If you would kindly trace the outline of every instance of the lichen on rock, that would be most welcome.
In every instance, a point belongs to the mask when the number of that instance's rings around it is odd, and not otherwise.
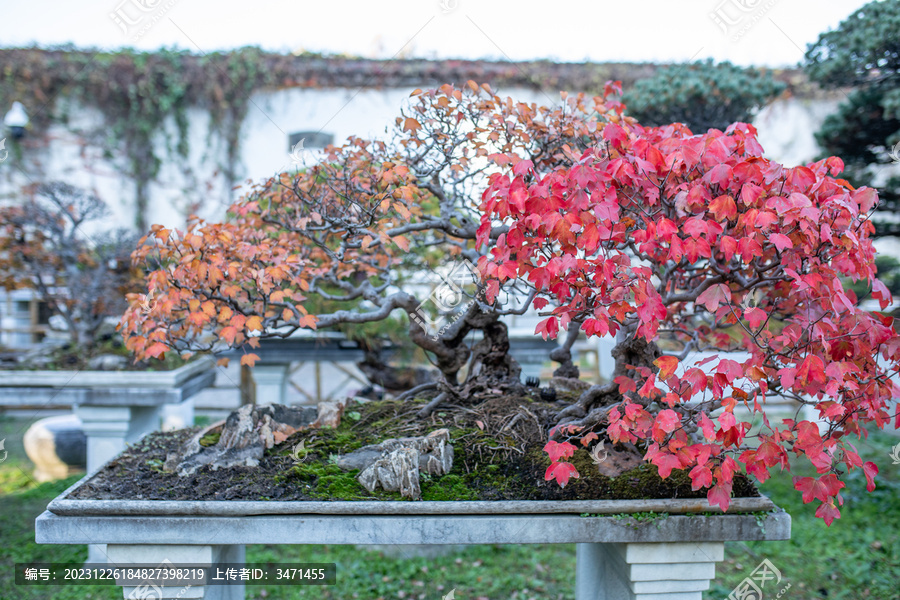
[[[440,476],[450,472],[453,462],[453,449],[450,443],[449,429],[440,429],[420,437],[389,439],[378,444],[367,446],[338,458],[336,464],[344,470],[358,469],[361,471],[357,479],[369,492],[373,492],[379,485],[387,491],[399,491],[404,498],[421,499],[420,478],[421,472],[431,475]]]

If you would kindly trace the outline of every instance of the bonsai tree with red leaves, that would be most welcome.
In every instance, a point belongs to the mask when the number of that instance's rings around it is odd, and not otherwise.
[[[900,360],[900,342],[891,317],[862,309],[843,279],[868,281],[883,310],[892,300],[886,287],[875,278],[871,214],[879,199],[872,188],[855,188],[837,177],[844,164],[837,157],[790,169],[764,157],[753,126],[740,123],[698,136],[679,125],[646,129],[629,118],[605,123],[600,143],[545,174],[524,157],[513,157],[512,174],[494,174],[484,197],[478,242],[486,243],[499,222],[507,226],[482,262],[489,300],[510,280],[527,281],[538,293],[533,305],[546,311],[537,332],[550,337],[565,329],[616,337],[614,382],[590,389],[562,412],[546,449],[552,461],[545,477],[564,485],[579,473],[569,461],[578,438],[585,446],[595,439],[637,443],[665,479],[673,469],[688,470],[695,491],[707,487],[709,502],[727,509],[734,473],[743,470],[764,482],[773,468],[790,469],[789,455],[803,456],[815,466],[818,476],[793,479],[805,502],[820,501],[816,514],[829,524],[840,515],[842,473],[861,468],[872,491],[877,467],[861,460],[850,440],[865,435],[868,422],[881,427],[896,417],[897,386],[892,380]],[[822,425],[789,419],[774,424],[765,416],[766,403],[780,396],[814,408]],[[734,413],[739,406],[764,415],[754,444],[747,444],[750,426]],[[695,351],[744,351],[746,360],[714,355],[696,363],[686,360]],[[662,352],[660,339],[679,350]]]

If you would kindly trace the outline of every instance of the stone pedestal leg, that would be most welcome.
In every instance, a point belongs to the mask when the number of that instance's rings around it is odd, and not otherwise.
[[[724,542],[701,542],[697,543],[638,543],[604,544],[586,543],[577,545],[576,588],[576,600],[702,600],[702,591],[709,588],[711,579],[715,578],[715,563],[724,559]]]
[[[252,377],[255,383],[255,396],[257,405],[276,404],[284,404],[286,399],[286,393],[288,370],[288,365],[257,365],[251,369]]]
[[[86,467],[89,473],[94,471],[124,450],[127,444],[136,441],[144,434],[159,428],[159,408],[154,406],[148,407],[99,406],[83,405],[76,405],[73,412],[80,418],[86,439],[87,450]],[[106,564],[106,554],[105,545],[91,544],[88,548],[88,564]]]
[[[195,414],[195,407],[194,398],[190,398],[180,403],[163,405],[160,412],[161,426],[161,431],[170,431],[194,426]]]
[[[244,545],[130,545],[110,544],[107,548],[111,566],[126,568],[130,564],[150,565],[164,567],[170,563],[175,566],[188,565],[212,566],[217,563],[245,563]],[[161,586],[150,584],[142,586],[123,586],[123,597],[127,600],[148,598],[190,600],[196,599],[211,600],[244,600],[244,585],[183,585]]]
[[[143,407],[75,405],[74,412],[81,419],[83,431],[87,439],[87,470],[91,473],[125,449],[127,443],[133,443],[145,434],[159,428],[159,406]]]

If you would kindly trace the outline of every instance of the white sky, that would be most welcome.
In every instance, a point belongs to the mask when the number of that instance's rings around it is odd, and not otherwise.
[[[710,57],[746,65],[792,66],[801,61],[806,45],[864,4],[865,0],[609,0],[550,2],[530,0],[279,0],[0,0],[0,46],[71,44],[82,47],[157,49],[162,46],[202,51],[257,45],[272,51],[308,51],[388,58],[398,55],[431,58],[548,59],[562,61],[627,61],[677,62]],[[109,15],[116,12],[135,23],[129,35],[147,29],[137,41],[131,41]],[[732,25],[723,33],[710,14]]]

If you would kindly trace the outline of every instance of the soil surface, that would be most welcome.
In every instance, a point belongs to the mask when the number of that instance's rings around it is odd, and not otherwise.
[[[418,436],[443,427],[449,428],[454,455],[452,472],[439,477],[421,476],[422,500],[533,500],[706,498],[706,489],[692,491],[688,474],[675,470],[665,481],[659,477],[655,466],[645,463],[614,478],[601,475],[586,450],[579,447],[572,460],[582,476],[563,488],[543,478],[550,461],[543,449],[555,413],[567,404],[565,397],[554,403],[542,402],[537,392],[525,397],[498,396],[474,406],[451,406],[441,408],[425,420],[414,417],[425,401],[415,400],[404,402],[389,400],[350,404],[339,427],[301,431],[267,451],[257,467],[233,467],[214,471],[205,466],[186,478],[162,470],[168,454],[189,439],[198,428],[154,433],[132,446],[70,495],[69,499],[215,500],[401,500],[399,492],[368,491],[356,481],[358,470],[342,471],[332,460],[337,456],[388,438]],[[735,497],[758,497],[757,490],[746,476],[737,474],[733,486]],[[304,440],[305,452],[292,456],[292,449]],[[218,440],[203,438],[202,445],[213,444]]]

